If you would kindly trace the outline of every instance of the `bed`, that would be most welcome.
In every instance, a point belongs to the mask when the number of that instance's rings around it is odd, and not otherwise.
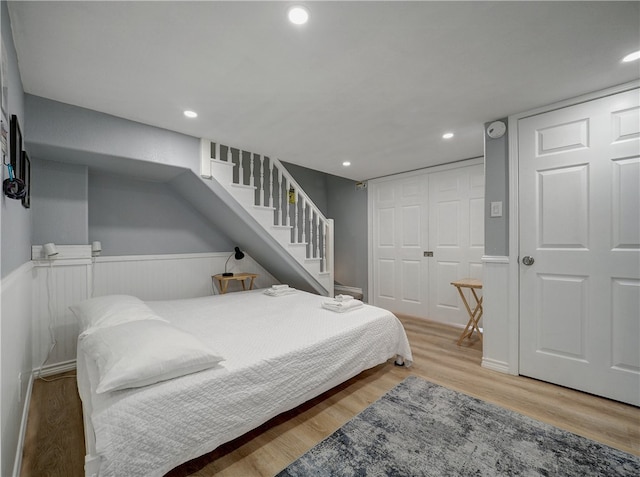
[[[127,384],[105,391],[102,352],[87,344],[107,331],[80,318],[82,332],[78,341],[78,387],[83,406],[86,445],[85,472],[86,476],[160,476],[182,463],[204,454],[353,377],[362,371],[394,358],[408,366],[412,361],[411,350],[402,324],[393,314],[383,309],[366,305],[340,314],[320,306],[327,298],[300,291],[276,297],[264,295],[263,289],[201,298],[143,303],[148,321],[135,324],[138,328],[162,323],[201,342],[208,349],[213,349],[221,361],[207,364],[202,370],[129,388]],[[164,354],[171,355],[171,346],[144,328],[147,340],[159,348],[142,351],[146,357],[162,368]],[[115,322],[109,325],[108,332],[134,326]],[[84,303],[102,300],[117,304],[121,297],[99,297]],[[83,313],[71,307],[77,316]]]

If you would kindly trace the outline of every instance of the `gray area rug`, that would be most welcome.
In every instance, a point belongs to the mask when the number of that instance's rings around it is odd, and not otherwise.
[[[640,476],[640,458],[554,427],[511,411],[411,376],[386,394],[345,425],[282,471],[277,477],[342,476],[394,476],[401,477],[436,476]]]

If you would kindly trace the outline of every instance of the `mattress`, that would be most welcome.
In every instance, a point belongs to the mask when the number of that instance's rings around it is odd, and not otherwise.
[[[153,311],[177,327],[194,334],[224,357],[224,361],[214,368],[140,388],[97,394],[97,367],[78,349],[78,382],[85,415],[88,461],[99,461],[99,476],[160,476],[182,463],[206,453],[260,425],[276,415],[293,408],[352,377],[397,355],[409,366],[412,360],[411,350],[402,324],[393,314],[380,308],[366,305],[346,313],[336,313],[322,308],[321,304],[326,298],[300,291],[279,297],[265,296],[261,289],[245,292],[183,300],[147,302]]]

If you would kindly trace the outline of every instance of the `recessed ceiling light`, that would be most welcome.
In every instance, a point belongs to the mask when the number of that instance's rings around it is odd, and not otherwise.
[[[341,164],[345,167],[347,167],[351,165],[351,162],[349,161],[345,161]]]
[[[454,137],[454,133],[448,132],[442,135],[443,140],[444,139],[449,139]]]
[[[640,50],[638,50],[627,55],[621,60],[624,62],[629,62],[634,61],[640,59]]]
[[[288,11],[288,18],[291,23],[298,25],[302,25],[308,22],[309,16],[309,12],[307,8],[303,6],[297,5],[291,7]]]
[[[195,112],[190,110],[185,110],[183,114],[185,116],[189,118],[195,118],[199,115]]]

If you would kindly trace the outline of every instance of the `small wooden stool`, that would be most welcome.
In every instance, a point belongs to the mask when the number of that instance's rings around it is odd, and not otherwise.
[[[457,344],[460,345],[465,338],[470,338],[475,330],[478,334],[481,341],[483,340],[482,332],[479,328],[479,321],[481,318],[483,313],[483,309],[482,305],[483,297],[478,297],[475,289],[482,289],[482,283],[480,279],[467,278],[451,282],[451,285],[456,287],[460,295],[469,315],[469,320],[463,332],[458,340]],[[473,312],[471,309],[463,292],[462,288],[469,288],[471,291],[476,303]]]

